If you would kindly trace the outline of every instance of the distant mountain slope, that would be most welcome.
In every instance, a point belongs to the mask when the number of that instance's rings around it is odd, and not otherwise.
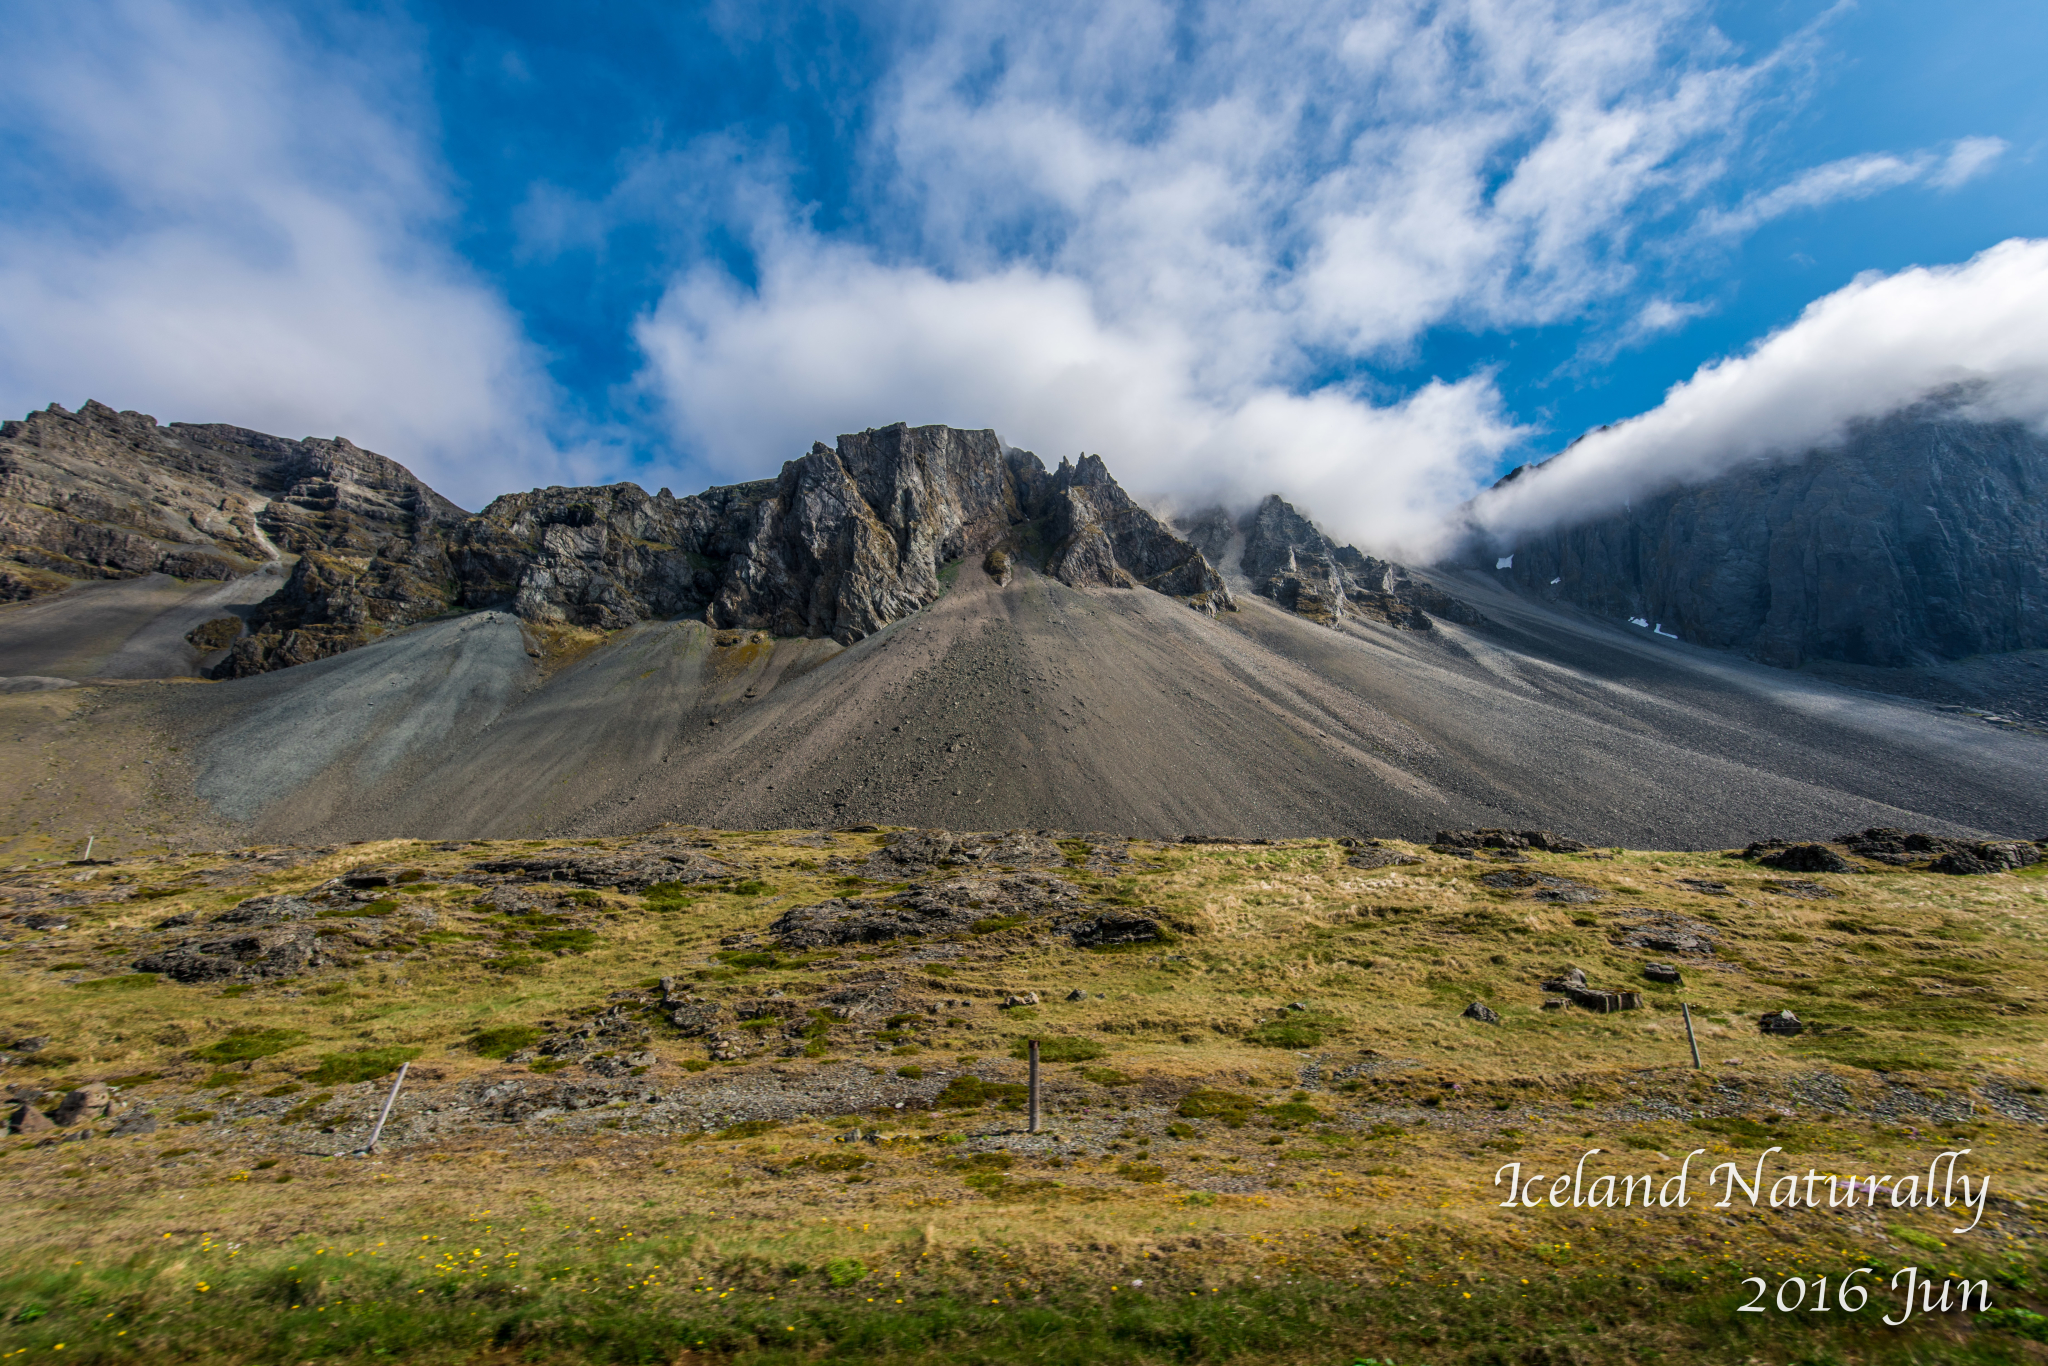
[[[1059,827],[1150,834],[1393,834],[1424,839],[1449,826],[1544,827],[1606,845],[1719,847],[1773,834],[1824,835],[1870,825],[2035,836],[2048,831],[2048,740],[1839,689],[1750,663],[1569,618],[1478,581],[1458,587],[1483,608],[1488,625],[1414,630],[1356,617],[1329,627],[1255,596],[1212,618],[1159,594],[1070,586],[1019,563],[1002,583],[973,563],[932,603],[850,646],[672,621],[636,623],[571,659],[535,660],[532,628],[499,611],[428,624],[319,663],[209,687],[94,690],[104,709],[77,734],[150,732],[178,747],[155,770],[186,805],[259,839],[596,834],[641,830],[663,819],[751,829],[878,822],[984,829]]]
[[[1530,596],[1577,605],[1617,621],[1635,617],[1684,639],[1787,667],[1823,661],[1894,667],[1971,655],[2048,647],[2048,440],[2017,423],[1985,424],[1925,407],[1857,427],[1839,447],[1813,451],[1796,461],[1748,466],[1703,484],[1638,499],[1624,512],[1517,538],[1496,550],[1513,561],[1499,576]],[[1542,478],[1540,469],[1510,477]]]

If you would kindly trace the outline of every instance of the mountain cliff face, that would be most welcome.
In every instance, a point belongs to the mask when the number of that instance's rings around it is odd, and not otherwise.
[[[1742,652],[1762,662],[1788,667],[1825,660],[1894,667],[1979,654],[2048,647],[2048,442],[2019,423],[1983,424],[1926,407],[1860,426],[1837,448],[1812,451],[1797,461],[1740,469],[1707,483],[1638,500],[1624,512],[1520,539],[1498,553],[1514,557],[1501,576],[1523,592],[1620,619],[1637,618],[1687,641]]]
[[[943,591],[941,572],[970,556],[1009,546],[1069,585],[1147,586],[1209,612],[1231,606],[1229,591],[1198,550],[1128,498],[1096,456],[1048,472],[1033,454],[1006,447],[993,432],[893,425],[818,444],[774,478],[678,498],[629,485],[546,489],[501,497],[477,515],[463,513],[395,463],[339,440],[290,442],[233,427],[158,426],[154,419],[90,404],[76,416],[53,407],[0,431],[0,592],[17,599],[60,589],[79,578],[159,574],[230,579],[271,558],[297,557],[282,588],[251,610],[214,677],[240,677],[323,658],[358,646],[382,632],[458,612],[498,607],[527,620],[610,631],[652,619],[694,618],[716,626],[851,643],[928,604]]]
[[[1212,562],[1227,565],[1234,549],[1239,569],[1257,593],[1310,620],[1330,626],[1347,617],[1362,617],[1405,629],[1433,630],[1433,617],[1470,625],[1485,620],[1476,609],[1412,574],[1404,566],[1361,553],[1352,546],[1336,544],[1278,495],[1272,495],[1237,519],[1220,507],[1180,520],[1176,525]]]
[[[341,439],[290,441],[230,426],[158,425],[154,418],[89,402],[75,415],[57,406],[0,425],[0,600],[20,600],[63,589],[74,581],[160,573],[187,579],[230,580],[282,555],[360,556],[466,515],[400,466]]]

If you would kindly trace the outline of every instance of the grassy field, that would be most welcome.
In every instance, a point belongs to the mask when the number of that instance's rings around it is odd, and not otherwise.
[[[0,1080],[45,1094],[112,1081],[118,1114],[0,1141],[11,1215],[0,1233],[0,1358],[227,1361],[762,1361],[1435,1363],[2038,1361],[2048,1356],[2036,1190],[2045,1162],[2043,869],[1971,878],[1904,869],[1786,876],[1729,852],[1530,851],[1514,862],[1386,846],[1419,862],[1364,869],[1335,841],[1187,846],[1063,836],[1037,865],[886,867],[887,831],[738,833],[669,830],[634,839],[138,855],[104,867],[29,862],[0,877],[14,916],[0,958]],[[143,956],[209,934],[207,919],[261,895],[308,896],[321,958],[302,972],[185,984],[134,967]],[[1710,1166],[1848,1178],[1923,1173],[1937,1152],[1963,1150],[1958,1169],[1992,1182],[1978,1225],[1960,1208],[1716,1206]],[[794,951],[767,933],[781,912],[837,897],[880,903],[967,878],[993,898],[968,930]],[[1687,1207],[1501,1207],[1503,1165],[1553,1178],[1596,1148],[1584,1171],[1672,1178],[1693,1151]],[[634,889],[479,872],[490,861],[637,857],[685,849],[703,879]],[[1891,1275],[1982,1281],[1990,1310],[1901,1313]],[[1641,1010],[1548,1009],[1541,983],[1574,966],[1596,987],[1643,993]],[[1063,926],[1084,913],[1150,920],[1155,939],[1082,949]],[[1057,916],[1002,901],[1004,869],[1056,877],[1074,896]],[[1035,1037],[1047,1053],[1045,1133],[1023,1133],[1021,1051]],[[333,1156],[360,1145],[401,1061],[411,1067],[384,1144],[371,1156]],[[1814,1312],[1811,1291],[1863,1266],[1868,1306]],[[1794,1038],[1762,1035],[1759,1016],[1790,1007],[1808,1027]],[[1690,1003],[1705,1066],[1693,1068],[1679,1003]],[[1646,962],[1677,965],[1682,986],[1645,980]],[[349,890],[334,880],[368,869],[385,885]],[[1707,953],[1646,947],[1688,933]],[[112,1137],[147,1112],[155,1132]]]

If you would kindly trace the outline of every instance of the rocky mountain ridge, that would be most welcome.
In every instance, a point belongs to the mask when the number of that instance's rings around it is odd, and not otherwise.
[[[93,402],[74,415],[55,406],[0,429],[0,593],[17,600],[59,590],[80,579],[156,574],[228,580],[286,555],[297,557],[281,589],[207,637],[228,651],[209,671],[216,678],[241,677],[335,655],[388,631],[453,613],[500,607],[527,621],[609,631],[652,619],[700,619],[714,626],[852,643],[933,601],[958,563],[998,550],[1019,555],[1069,586],[1149,587],[1208,613],[1233,606],[1229,589],[1198,549],[1132,500],[1095,455],[1048,471],[1034,454],[1006,446],[993,432],[896,424],[819,443],[772,478],[679,498],[626,483],[505,495],[471,516],[394,463],[342,440],[292,442],[228,426],[170,425]]]
[[[1220,506],[1176,520],[1175,526],[1214,563],[1230,569],[1233,552],[1236,566],[1258,594],[1303,617],[1331,627],[1348,617],[1369,619],[1401,629],[1432,630],[1434,617],[1472,626],[1485,619],[1476,609],[1409,571],[1405,566],[1364,554],[1350,545],[1337,545],[1296,509],[1274,494],[1236,518]]]
[[[1840,444],[1789,461],[1743,467],[1701,484],[1639,498],[1621,512],[1483,547],[1479,561],[1518,591],[1786,668],[1828,661],[1893,668],[1980,655],[2048,648],[2048,439],[2017,422],[1976,422],[1952,405],[1929,404],[1856,426]],[[1508,478],[1541,477],[1540,468],[1523,467]]]

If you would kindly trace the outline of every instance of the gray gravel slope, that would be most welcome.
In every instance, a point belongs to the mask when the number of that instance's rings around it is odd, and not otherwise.
[[[1484,627],[1408,633],[1368,624],[1325,629],[1255,599],[1215,620],[1149,591],[1073,590],[1025,570],[1003,589],[970,567],[936,604],[844,650],[831,642],[717,636],[698,622],[651,623],[627,631],[551,675],[540,670],[516,620],[496,612],[430,625],[329,660],[233,683],[177,690],[148,704],[195,749],[199,796],[254,837],[308,842],[385,836],[496,837],[629,832],[666,820],[754,828],[860,823],[1094,829],[1153,835],[1357,833],[1425,837],[1441,825],[1540,825],[1600,843],[1703,848],[1880,823],[1944,831],[2037,835],[2048,828],[2048,741],[1626,631],[1497,591],[1480,576],[1454,586],[1494,618]]]

